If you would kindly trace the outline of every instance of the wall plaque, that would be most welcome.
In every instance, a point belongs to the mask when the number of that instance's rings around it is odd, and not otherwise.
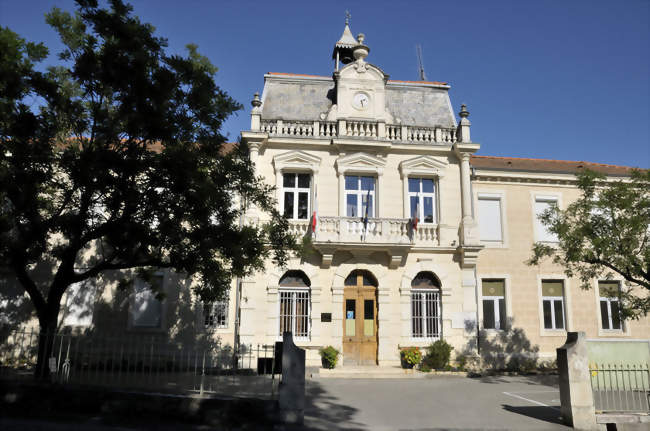
[[[331,322],[332,316],[332,314],[330,313],[321,313],[321,322],[325,322],[327,323]]]

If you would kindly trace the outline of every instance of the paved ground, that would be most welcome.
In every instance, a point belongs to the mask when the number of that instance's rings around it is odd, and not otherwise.
[[[390,380],[315,379],[307,381],[306,426],[310,429],[323,430],[464,430],[569,430],[560,422],[559,393],[556,376],[507,377],[498,376],[472,379],[452,376],[435,376],[435,378]]]
[[[408,379],[307,379],[307,397],[305,429],[317,430],[479,430],[569,430],[560,422],[559,399],[556,376],[507,377],[498,376],[472,379],[454,376],[435,376],[431,378]],[[76,424],[25,419],[10,419],[0,417],[0,429],[10,431],[42,430],[46,431],[80,430],[104,431],[144,429],[139,426],[112,426],[103,424],[101,418],[84,419]],[[145,429],[156,430],[196,430],[219,429],[206,426],[191,426],[158,422]],[[241,429],[259,429],[245,427]]]

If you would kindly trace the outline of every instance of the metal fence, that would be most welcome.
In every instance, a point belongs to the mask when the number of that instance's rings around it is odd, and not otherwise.
[[[591,376],[591,382],[596,412],[650,412],[650,373],[648,364],[592,364],[588,365]]]
[[[75,333],[40,334],[34,330],[0,331],[0,379],[11,380],[21,380],[34,379],[39,348],[43,350],[45,343],[51,345],[51,353],[41,365],[49,374],[51,381],[64,384],[99,386],[119,389],[184,394],[217,394],[236,397],[276,398],[279,381],[279,360],[281,353],[276,356],[277,348],[273,345],[241,345],[237,349],[205,337],[200,340],[180,342],[174,341],[166,334],[101,334],[90,331]]]

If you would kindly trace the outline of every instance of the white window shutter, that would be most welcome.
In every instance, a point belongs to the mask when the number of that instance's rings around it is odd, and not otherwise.
[[[500,199],[489,199],[479,198],[478,204],[479,203],[478,213],[480,232],[480,239],[483,241],[502,241],[503,239],[502,231],[501,208],[501,203]]]
[[[544,211],[551,207],[551,205],[556,205],[556,202],[548,200],[535,200],[535,222],[537,237],[537,241],[544,242],[558,242],[557,236],[553,233],[549,232],[547,228],[543,225],[539,217]]]

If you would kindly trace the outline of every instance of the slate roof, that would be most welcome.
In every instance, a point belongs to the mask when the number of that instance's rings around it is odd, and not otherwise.
[[[332,77],[298,74],[270,73],[265,76],[265,83],[262,101],[262,119],[293,121],[319,121],[322,113],[327,114],[336,97],[335,83]],[[449,104],[447,83],[441,82],[403,81],[388,80],[386,87],[386,107],[393,117],[401,120],[401,124],[426,127],[456,127],[456,120]]]
[[[542,159],[520,158],[487,156],[471,155],[470,164],[475,168],[490,170],[509,171],[517,171],[557,173],[563,173],[574,174],[584,169],[588,169],[608,175],[619,176],[628,176],[633,168],[631,167],[603,164],[581,161],[569,161]]]

